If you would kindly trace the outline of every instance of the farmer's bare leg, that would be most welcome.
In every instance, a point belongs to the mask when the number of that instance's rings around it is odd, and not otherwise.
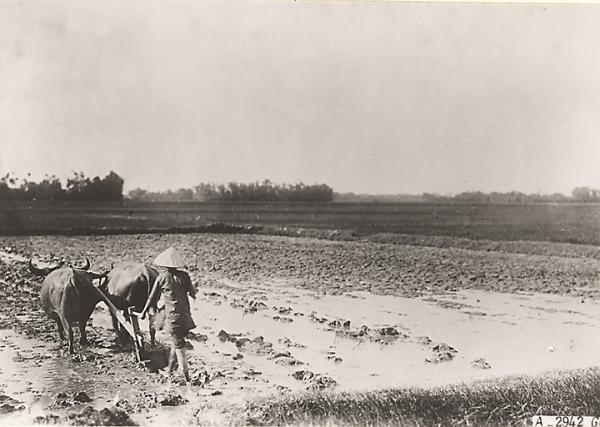
[[[155,313],[153,309],[149,309],[148,312],[148,319],[149,329],[151,347],[156,345],[156,338],[155,340],[156,330],[154,325],[155,321]]]
[[[180,366],[183,372],[185,380],[188,382],[190,381],[190,378],[188,369],[186,356],[184,348],[179,348],[175,350],[179,366]]]
[[[167,373],[171,373],[173,369],[176,359],[176,353],[175,344],[176,343],[172,342],[170,351],[168,364],[167,369]]]

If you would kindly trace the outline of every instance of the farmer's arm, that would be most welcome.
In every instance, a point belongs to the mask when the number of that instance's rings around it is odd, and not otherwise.
[[[190,296],[194,299],[196,298],[196,289],[194,285],[192,283],[191,279],[189,275],[186,275],[186,284],[188,289],[187,289]]]
[[[160,282],[158,278],[156,278],[151,292],[149,296],[145,306],[140,314],[142,319],[144,319],[145,315],[153,301],[161,285],[159,282]]]

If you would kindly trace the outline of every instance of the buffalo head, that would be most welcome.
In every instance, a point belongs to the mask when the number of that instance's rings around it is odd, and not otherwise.
[[[91,280],[99,279],[102,285],[107,283],[103,283],[102,278],[106,282],[108,271],[102,273],[98,273],[90,271],[91,263],[89,258],[85,257],[85,264],[78,266],[71,265],[68,267],[78,270],[85,271]],[[33,274],[40,276],[46,276],[53,271],[63,267],[63,263],[56,264],[52,266],[48,267],[41,268],[36,266],[30,258],[28,263],[29,269]]]
[[[61,265],[63,264],[56,264],[52,266],[48,267],[41,268],[34,265],[31,258],[30,258],[28,263],[30,272],[31,272],[36,275],[41,276],[45,276],[52,272],[53,271],[63,266]]]

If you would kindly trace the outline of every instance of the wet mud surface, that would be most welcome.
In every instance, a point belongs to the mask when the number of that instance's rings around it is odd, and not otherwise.
[[[593,366],[600,351],[600,342],[591,338],[600,325],[596,272],[600,262],[591,258],[512,254],[487,251],[242,235],[136,235],[129,236],[1,238],[0,243],[0,394],[0,420],[16,424],[117,424],[243,423],[245,401],[261,396],[322,390],[359,391],[406,386],[433,386],[517,374],[536,374],[547,370]],[[187,339],[192,382],[187,385],[178,374],[168,378],[137,365],[130,345],[115,339],[105,305],[99,304],[87,329],[90,345],[76,347],[77,355],[68,355],[66,344],[59,341],[55,326],[40,309],[38,296],[41,280],[28,272],[25,258],[32,256],[43,261],[78,261],[84,256],[91,257],[94,270],[102,270],[114,262],[130,259],[147,261],[169,244],[182,249],[191,263],[190,274],[199,287],[197,300],[192,302],[193,317],[198,326]],[[158,333],[159,346],[148,349],[156,366],[166,365],[168,338]]]

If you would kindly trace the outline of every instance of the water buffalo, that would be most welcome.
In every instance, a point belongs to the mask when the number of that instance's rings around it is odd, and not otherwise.
[[[127,307],[134,307],[134,311],[141,312],[148,300],[151,289],[158,274],[157,270],[149,266],[142,263],[132,262],[124,262],[113,268],[109,273],[106,281],[106,285],[109,297],[112,303],[119,309],[124,311],[124,316],[128,319]],[[151,344],[155,346],[155,329],[153,323],[153,312],[149,317],[149,328]],[[115,332],[119,333],[119,325],[115,317],[112,315]],[[157,294],[149,304],[155,309],[159,296]]]
[[[41,268],[37,267],[29,259],[29,268],[32,273],[41,276],[45,276],[41,289],[41,304],[45,312],[56,322],[61,341],[65,338],[65,332],[68,338],[69,352],[74,354],[72,323],[78,323],[80,332],[80,344],[87,345],[86,328],[87,322],[97,304],[101,301],[101,297],[93,285],[92,280],[105,278],[107,273],[100,274],[88,271],[90,263],[86,257],[86,265],[78,267],[56,265],[52,267]]]

